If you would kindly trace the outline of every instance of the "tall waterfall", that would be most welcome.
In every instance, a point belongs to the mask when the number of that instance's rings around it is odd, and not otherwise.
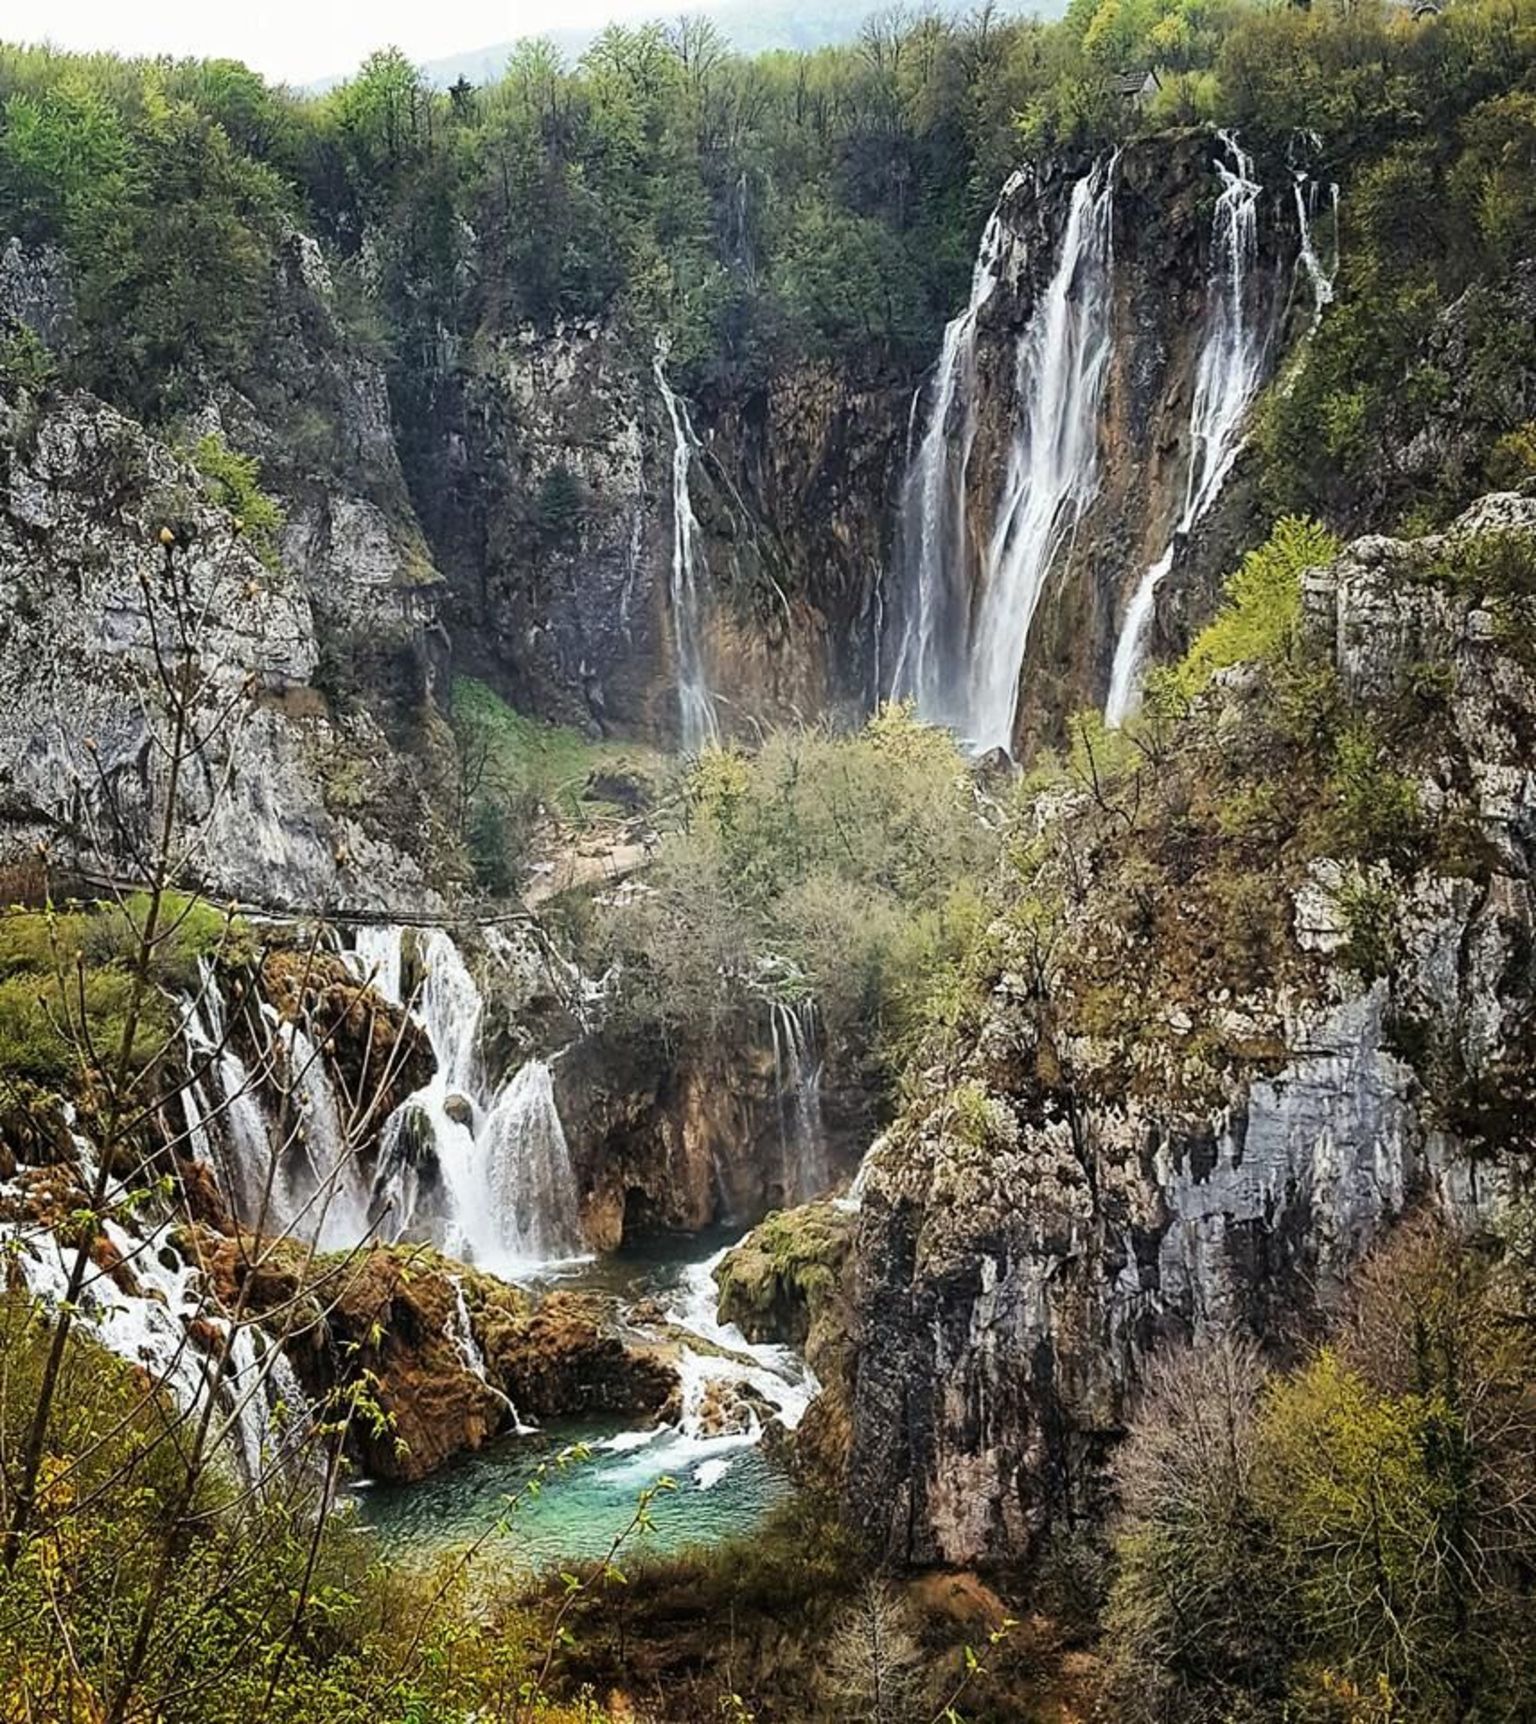
[[[699,527],[691,502],[689,479],[696,440],[686,406],[674,393],[665,374],[665,349],[659,344],[652,369],[665,406],[673,434],[672,491],[674,528],[670,591],[679,698],[682,743],[686,750],[695,751],[718,738],[714,707],[705,671],[700,633],[699,598],[700,572]]]
[[[904,496],[904,617],[889,692],[916,701],[921,717],[951,726],[976,750],[1011,746],[1020,676],[1033,618],[1048,577],[1098,488],[1097,424],[1111,350],[1112,210],[1115,157],[1098,164],[1073,188],[1068,220],[1052,274],[1018,343],[1014,372],[1019,422],[988,541],[972,550],[967,524],[967,477],[976,431],[976,339],[979,316],[1018,257],[1002,213],[1020,178],[1010,180],[983,235],[967,307],[947,328],[935,373],[925,433],[909,466]]]
[[[1011,748],[1022,667],[1035,612],[1048,577],[1096,493],[1098,484],[1098,420],[1111,351],[1112,225],[1116,157],[1096,165],[1074,188],[1068,221],[1054,273],[1021,339],[1017,357],[1017,385],[1023,407],[1001,499],[984,559],[962,733],[979,749]]]
[[[389,1204],[388,1230],[431,1235],[447,1252],[497,1272],[512,1273],[544,1261],[572,1256],[580,1250],[576,1180],[554,1096],[552,1074],[545,1061],[529,1061],[499,1088],[489,1085],[478,1050],[484,1000],[453,939],[443,930],[431,930],[422,940],[419,956],[424,974],[416,1011],[434,1054],[435,1070],[430,1083],[407,1100],[384,1126],[374,1204]],[[354,961],[361,971],[397,977],[402,969],[391,955],[380,957],[377,934],[359,948]],[[435,1157],[435,1181],[423,1181],[409,1148],[414,1134],[424,1131]]]
[[[1023,180],[1017,173],[1006,183],[982,235],[966,309],[946,327],[932,382],[926,428],[914,454],[910,449],[903,495],[902,536],[904,611],[889,687],[892,698],[914,700],[925,719],[963,727],[966,717],[963,696],[970,607],[966,496],[968,469],[976,431],[975,356],[978,316],[994,294],[1015,243],[1004,222],[1004,208]],[[914,420],[922,395],[913,398]]]
[[[794,1006],[776,1001],[770,1011],[780,1125],[785,1203],[804,1202],[824,1195],[830,1181],[821,1104],[822,1062],[817,1048],[815,1007],[809,998]]]
[[[1170,542],[1161,557],[1143,574],[1125,614],[1115,652],[1105,718],[1112,727],[1122,724],[1138,703],[1155,598],[1181,543],[1219,496],[1241,447],[1244,420],[1262,378],[1267,342],[1264,330],[1248,302],[1257,259],[1257,207],[1261,188],[1254,176],[1252,161],[1229,131],[1217,133],[1229,160],[1215,163],[1222,185],[1213,217],[1212,266],[1189,425],[1189,460],[1183,506]]]

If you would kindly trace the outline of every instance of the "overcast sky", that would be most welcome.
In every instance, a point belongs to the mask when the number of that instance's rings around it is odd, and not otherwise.
[[[271,77],[301,84],[353,69],[372,48],[396,44],[417,61],[446,56],[557,27],[584,27],[618,17],[653,16],[687,8],[672,0],[369,0],[365,5],[357,0],[8,0],[0,9],[0,38],[27,41],[47,40],[70,49],[110,49],[125,53],[236,57]]]

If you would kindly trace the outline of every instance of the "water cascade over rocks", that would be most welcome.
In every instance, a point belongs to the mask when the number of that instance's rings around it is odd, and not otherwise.
[[[1261,190],[1250,158],[1229,131],[1217,134],[1229,159],[1215,164],[1223,186],[1213,216],[1211,276],[1189,425],[1189,461],[1182,509],[1166,551],[1142,576],[1132,596],[1117,642],[1104,718],[1112,727],[1122,724],[1138,703],[1156,594],[1170,570],[1178,548],[1220,494],[1240,450],[1247,413],[1262,380],[1268,342],[1263,324],[1250,303],[1258,252],[1258,204]]]
[[[94,1266],[89,1270],[75,1312],[76,1323],[104,1348],[165,1384],[178,1407],[192,1419],[209,1410],[209,1395],[214,1397],[208,1430],[209,1450],[229,1449],[250,1484],[280,1476],[282,1458],[296,1450],[309,1426],[312,1412],[282,1349],[245,1325],[229,1341],[229,1357],[216,1382],[215,1361],[204,1348],[211,1337],[226,1338],[227,1326],[207,1298],[198,1269],[183,1257],[173,1241],[175,1218],[135,1221],[136,1232],[111,1219],[102,1228],[117,1267]],[[29,1294],[45,1305],[57,1305],[67,1291],[75,1250],[47,1228],[0,1225],[0,1240]]]
[[[268,1005],[251,1026],[264,1039],[253,1071],[232,1045],[225,1003],[212,965],[203,963],[196,997],[184,1003],[182,1029],[193,1079],[181,1098],[189,1136],[197,1154],[223,1169],[225,1190],[241,1220],[265,1233],[286,1232],[315,1243],[322,1249],[344,1249],[366,1235],[370,1194],[351,1147],[345,1109],[322,1053],[301,1026],[281,1020]],[[270,1112],[263,1099],[277,1091],[279,1106]]]
[[[681,1343],[676,1363],[680,1381],[680,1409],[676,1425],[619,1433],[596,1446],[607,1453],[635,1455],[626,1477],[637,1487],[663,1474],[686,1475],[699,1490],[711,1490],[725,1476],[738,1454],[759,1444],[767,1421],[795,1431],[821,1385],[795,1350],[779,1345],[749,1343],[736,1326],[718,1321],[719,1296],[714,1273],[727,1253],[725,1249],[685,1268],[665,1311],[665,1326]]]
[[[377,1167],[370,1182],[359,1159],[355,1129],[323,1055],[305,1029],[264,1006],[256,1021],[267,1042],[253,1071],[231,1045],[217,976],[205,967],[198,997],[185,1007],[184,1032],[195,1081],[184,1094],[188,1138],[196,1153],[225,1170],[225,1188],[235,1212],[246,1225],[314,1241],[324,1250],[346,1250],[372,1237],[426,1239],[451,1255],[506,1275],[581,1251],[576,1181],[546,1061],[529,1061],[502,1083],[490,1079],[478,1051],[484,999],[457,945],[443,929],[425,931],[416,950],[423,980],[414,1000],[403,998],[403,931],[398,928],[361,929],[345,959],[391,1004],[412,1011],[426,1035],[436,1063],[430,1083],[406,1099],[382,1125]]]
[[[1321,187],[1302,170],[1295,173],[1293,188],[1300,241],[1300,262],[1313,291],[1314,309],[1312,327],[1314,331],[1334,298],[1338,258],[1336,250],[1331,267],[1326,267],[1316,246],[1315,224]],[[1329,186],[1329,205],[1336,234],[1338,213],[1339,187],[1334,183]]]
[[[575,1176],[554,1096],[551,1070],[544,1061],[529,1061],[506,1082],[493,1088],[484,1071],[478,1043],[484,1000],[454,940],[438,928],[424,935],[419,953],[424,978],[415,1008],[437,1063],[431,1083],[404,1102],[384,1127],[373,1205],[387,1233],[429,1237],[450,1255],[507,1276],[581,1251]],[[404,965],[391,948],[380,959],[377,933],[355,951],[354,962],[363,973],[398,988]],[[403,934],[391,929],[392,947],[399,947]]]
[[[659,346],[654,359],[654,376],[667,413],[673,436],[672,491],[674,533],[670,580],[670,593],[680,712],[680,734],[684,750],[695,752],[719,736],[703,658],[699,609],[700,532],[690,497],[689,479],[696,439],[687,407],[672,390],[665,371],[665,350]]]
[[[817,1044],[815,1007],[808,998],[794,1005],[776,1001],[770,1012],[783,1165],[784,1201],[794,1203],[809,1201],[825,1193],[830,1179],[821,1103],[822,1062]]]

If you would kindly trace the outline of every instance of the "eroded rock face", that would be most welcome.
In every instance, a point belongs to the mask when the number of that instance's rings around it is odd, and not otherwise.
[[[853,1306],[848,1498],[892,1556],[915,1563],[973,1564],[1018,1559],[1052,1530],[1103,1508],[1102,1461],[1119,1434],[1143,1362],[1151,1348],[1237,1327],[1277,1344],[1303,1336],[1337,1300],[1353,1266],[1397,1215],[1422,1200],[1474,1225],[1488,1221],[1527,1179],[1536,1131],[1529,1076],[1536,994],[1530,873],[1536,697],[1519,606],[1432,574],[1489,530],[1536,529],[1536,503],[1504,497],[1480,504],[1450,538],[1411,545],[1369,539],[1305,580],[1304,648],[1333,667],[1346,699],[1372,711],[1436,667],[1439,707],[1417,797],[1427,815],[1468,835],[1458,867],[1363,879],[1357,867],[1320,858],[1291,886],[1278,866],[1269,887],[1291,894],[1290,958],[1253,977],[1250,994],[1211,1002],[1203,1024],[1172,1002],[1136,1050],[1082,1033],[1051,1051],[1061,1071],[1047,1083],[1024,987],[1004,969],[979,1033],[932,1080],[945,1099],[902,1120],[873,1155],[847,1283]],[[1390,877],[1393,941],[1373,980],[1352,957],[1362,887],[1381,891]],[[1245,1062],[1215,1061],[1211,1025],[1258,1053]]]
[[[677,1372],[659,1350],[619,1339],[612,1310],[600,1299],[558,1292],[536,1300],[494,1278],[417,1247],[375,1246],[346,1258],[309,1259],[298,1246],[200,1230],[187,1241],[227,1309],[242,1295],[250,1314],[290,1310],[302,1286],[319,1291],[314,1320],[291,1322],[284,1346],[308,1394],[317,1401],[364,1380],[384,1419],[355,1418],[347,1427],[350,1452],[369,1477],[409,1481],[423,1478],[456,1453],[473,1450],[514,1424],[517,1415],[545,1418],[601,1413],[657,1417],[677,1391]]]
[[[174,579],[199,627],[204,719],[213,739],[180,777],[178,842],[189,850],[188,876],[258,904],[327,907],[434,901],[422,842],[432,825],[411,767],[391,751],[366,713],[334,714],[315,684],[321,648],[307,594],[284,565],[264,565],[236,533],[230,516],[205,501],[195,475],[134,423],[86,394],[7,403],[0,503],[0,801],[7,851],[16,856],[42,840],[64,864],[137,876],[168,786],[164,751],[154,746],[144,712],[164,709],[157,695],[151,618],[164,630],[170,616],[163,583]],[[173,531],[170,576],[160,534]],[[364,779],[381,794],[364,798],[353,793]]]

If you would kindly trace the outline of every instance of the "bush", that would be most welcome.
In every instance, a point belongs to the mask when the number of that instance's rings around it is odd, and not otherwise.
[[[1301,576],[1306,569],[1332,562],[1341,550],[1341,541],[1313,520],[1287,516],[1277,522],[1266,543],[1246,555],[1239,569],[1226,582],[1226,603],[1213,621],[1203,630],[1173,674],[1178,691],[1189,699],[1218,673],[1242,662],[1274,666],[1290,653],[1301,612]]]
[[[277,539],[284,522],[284,513],[276,501],[260,489],[261,461],[241,454],[227,446],[219,435],[211,433],[201,438],[188,453],[191,461],[208,484],[215,501],[234,517],[239,527],[262,560],[271,564],[277,556]]]
[[[1527,1389],[1533,1366],[1527,1267],[1422,1221],[1409,1224],[1360,1271],[1352,1307],[1334,1342],[1288,1375],[1263,1377],[1251,1352],[1223,1345],[1156,1364],[1116,1467],[1124,1512],[1115,1537],[1119,1566],[1108,1615],[1109,1648],[1126,1719],[1288,1717],[1331,1720],[1525,1717],[1536,1696],[1527,1648],[1536,1617],[1526,1579],[1536,1543],[1525,1503],[1536,1465],[1536,1429]]]

